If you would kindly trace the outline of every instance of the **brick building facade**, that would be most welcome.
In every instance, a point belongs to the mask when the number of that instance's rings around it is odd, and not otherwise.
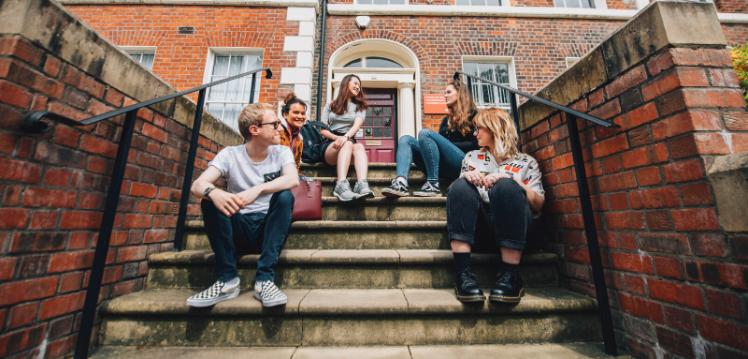
[[[243,61],[259,59],[277,75],[270,79],[259,79],[259,101],[275,102],[291,89],[315,105],[320,12],[316,1],[246,1],[246,6],[208,5],[119,4],[114,0],[64,0],[64,7],[95,30],[104,40],[43,0],[33,0],[37,18],[22,25],[9,21],[0,26],[0,162],[5,170],[0,172],[0,356],[63,356],[73,349],[106,183],[120,124],[107,123],[80,130],[58,125],[46,136],[25,135],[17,129],[23,115],[32,110],[48,110],[78,119],[205,82],[219,62],[249,54]],[[600,144],[590,145],[590,169],[603,243],[606,267],[621,346],[641,357],[710,355],[721,358],[746,355],[746,338],[728,335],[745,331],[746,305],[745,230],[727,234],[715,205],[717,195],[705,172],[716,156],[746,152],[745,118],[725,50],[701,49],[697,54],[663,50],[645,58],[626,75],[619,74],[591,93],[581,93],[580,109],[627,124],[619,133],[582,129]],[[550,0],[516,0],[508,7],[479,14],[469,7],[452,8],[454,0],[413,0],[385,16],[375,7],[332,0],[327,20],[322,90],[324,103],[345,72],[361,73],[366,86],[394,93],[397,115],[392,136],[434,126],[441,115],[426,113],[424,97],[442,92],[446,80],[466,62],[506,64],[509,83],[527,91],[539,90],[623,25],[642,1],[609,0],[601,9],[556,9]],[[105,300],[142,289],[148,267],[146,255],[171,249],[177,200],[193,106],[185,99],[171,111],[141,111],[118,219],[112,240],[102,296]],[[544,219],[556,233],[551,247],[561,254],[563,272],[570,287],[588,294],[590,282],[568,146],[560,115],[537,116],[523,134],[527,149],[543,163],[549,195]],[[747,8],[743,0],[715,1],[729,45],[748,42]],[[221,124],[214,121],[202,134],[196,167],[202,168],[220,147],[240,140]],[[401,65],[386,70],[345,67],[361,58],[388,65],[382,58]],[[108,41],[154,65],[150,74],[108,45]],[[355,27],[355,16],[368,15],[372,19],[364,31]],[[0,10],[21,6],[23,0],[0,2]],[[620,97],[638,92],[638,101],[623,104]],[[691,128],[676,127],[673,119],[686,119]],[[706,103],[698,98],[709,87]],[[105,71],[109,67],[125,69],[116,73]],[[728,146],[721,132],[733,139]]]
[[[411,1],[404,5],[369,5],[351,1],[329,1],[321,87],[316,82],[319,51],[319,24],[321,20],[319,4],[313,1],[279,2],[269,7],[265,1],[243,6],[222,5],[221,1],[209,6],[181,6],[143,3],[137,6],[116,1],[71,1],[63,1],[67,8],[112,42],[130,52],[146,49],[152,53],[152,71],[181,90],[208,81],[216,56],[231,53],[259,55],[263,64],[281,75],[260,83],[260,101],[277,102],[291,89],[311,103],[319,87],[323,93],[321,106],[328,102],[341,78],[347,73],[356,73],[362,78],[364,87],[393,100],[370,113],[391,113],[389,120],[370,119],[358,137],[364,137],[374,161],[391,162],[395,137],[406,134],[414,135],[422,128],[435,128],[442,116],[441,111],[428,111],[423,98],[438,99],[448,79],[457,70],[485,71],[495,65],[495,79],[528,92],[537,90],[602,41],[634,14],[647,1],[591,0],[592,9],[564,8],[565,1],[535,0],[510,1],[507,6],[477,6],[459,5],[453,0],[427,1]],[[748,39],[744,5],[738,0],[716,2],[718,10],[724,12],[723,27],[730,44],[745,43]],[[509,106],[495,88],[487,91],[485,105]],[[239,108],[237,103],[223,114],[209,100],[208,110],[229,122]],[[368,16],[370,21],[366,28],[359,28],[355,20],[357,16]],[[367,65],[366,58],[394,60],[394,64],[386,63]],[[387,155],[377,155],[379,148]],[[739,15],[737,20],[728,15]]]

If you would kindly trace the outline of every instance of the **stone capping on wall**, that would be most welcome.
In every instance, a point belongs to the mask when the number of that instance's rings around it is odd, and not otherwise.
[[[679,1],[657,1],[647,6],[636,16],[588,53],[573,66],[552,80],[548,85],[536,92],[536,95],[564,105],[573,103],[587,94],[607,83],[663,48],[670,46],[686,47],[692,45],[722,47],[726,46],[726,41],[718,21],[715,7],[711,4]],[[521,126],[524,131],[556,111],[552,108],[533,102],[526,102],[519,107],[522,119]]]
[[[712,163],[708,166],[707,173],[714,190],[719,217],[720,224],[727,232],[744,232],[748,231],[748,216],[745,215],[746,198],[748,198],[748,152],[734,154],[716,157]]]
[[[230,6],[246,6],[269,7],[313,7],[318,10],[320,2],[312,0],[58,0],[59,3],[66,5],[110,5],[114,4],[125,5],[207,5]]]
[[[176,92],[169,84],[141,66],[117,47],[101,37],[92,29],[65,10],[60,4],[52,0],[6,0],[0,3],[0,34],[17,34],[39,45],[56,56],[66,61],[107,85],[138,101],[143,101]],[[226,125],[204,112],[200,134],[224,146],[242,143],[242,137]],[[151,107],[155,110],[191,128],[196,110],[196,104],[186,97],[182,97]]]

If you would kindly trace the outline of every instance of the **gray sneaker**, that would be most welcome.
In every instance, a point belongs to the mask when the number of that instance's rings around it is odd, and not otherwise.
[[[442,195],[440,190],[438,182],[433,183],[428,181],[426,181],[423,185],[419,191],[414,191],[413,195],[423,197],[433,197]]]
[[[335,187],[333,191],[333,195],[343,202],[348,202],[359,198],[360,195],[352,191],[349,182],[346,180],[340,180],[342,181],[337,181]]]
[[[410,194],[408,190],[408,183],[406,179],[402,177],[398,177],[393,179],[390,186],[385,188],[381,190],[382,194],[387,197],[400,197],[409,196]]]
[[[353,191],[354,192],[360,196],[358,197],[362,199],[365,198],[374,198],[375,196],[373,192],[372,192],[370,188],[367,180],[358,180],[355,185]]]

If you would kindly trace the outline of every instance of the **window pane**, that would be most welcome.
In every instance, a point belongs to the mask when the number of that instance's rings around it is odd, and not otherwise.
[[[230,101],[242,101],[242,89],[246,82],[241,80],[235,80],[227,83],[227,92],[226,99]],[[233,76],[242,73],[245,68],[245,56],[233,56],[230,58],[229,71],[227,76]]]
[[[381,57],[368,57],[366,60],[366,67],[372,67],[393,68],[403,68],[400,64],[389,59]]]
[[[485,1],[483,0],[471,0],[471,5],[475,5],[479,6],[480,5],[484,5],[485,3]]]
[[[501,2],[498,0],[487,0],[486,3],[486,5],[493,6],[499,6]]]
[[[470,4],[470,0],[457,0],[456,5],[468,5]]]
[[[390,0],[390,4],[405,4],[405,0]]]
[[[154,58],[154,54],[142,54],[140,63],[145,67],[149,69],[152,69]]]
[[[388,1],[386,0],[373,0],[373,4],[377,5],[388,4]]]
[[[362,67],[362,64],[361,59],[356,59],[352,61],[345,65],[343,66],[346,67]]]

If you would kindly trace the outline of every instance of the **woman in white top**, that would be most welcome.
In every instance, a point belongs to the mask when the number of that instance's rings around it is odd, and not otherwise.
[[[330,130],[324,129],[319,132],[326,140],[321,146],[325,163],[336,166],[337,170],[337,180],[332,194],[342,201],[349,201],[360,198],[375,197],[367,182],[368,168],[368,158],[363,144],[356,142],[354,136],[364,123],[367,105],[361,86],[361,81],[357,76],[352,74],[344,77],[341,82],[339,93],[333,102],[326,105],[321,120]],[[346,177],[350,166],[351,160],[353,160],[357,178],[357,182],[352,190]]]
[[[500,109],[488,109],[479,111],[474,120],[476,129],[475,133],[480,149],[467,153],[463,161],[460,178],[450,185],[447,202],[447,215],[448,233],[453,254],[456,283],[455,290],[458,300],[465,302],[483,301],[485,298],[470,269],[470,253],[475,241],[475,228],[479,217],[486,218],[496,244],[500,249],[500,262],[495,284],[490,293],[489,300],[495,302],[518,303],[524,293],[522,280],[519,274],[519,263],[526,244],[527,230],[534,216],[540,212],[544,202],[544,194],[538,162],[529,155],[519,152],[516,128],[508,113]]]

